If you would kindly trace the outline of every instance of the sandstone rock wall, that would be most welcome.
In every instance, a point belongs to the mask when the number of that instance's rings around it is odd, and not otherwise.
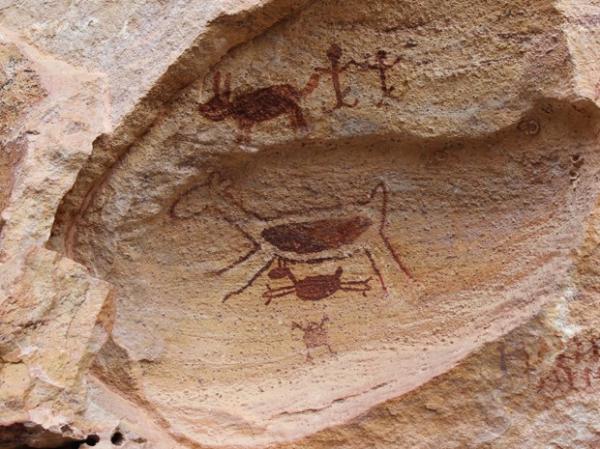
[[[0,447],[138,447],[143,448],[228,447],[317,448],[596,448],[600,443],[600,344],[598,302],[599,83],[600,2],[568,0],[469,1],[241,0],[226,1],[40,2],[0,2],[0,412]]]

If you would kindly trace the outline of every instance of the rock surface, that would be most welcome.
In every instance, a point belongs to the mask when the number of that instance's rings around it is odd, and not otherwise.
[[[571,0],[451,1],[272,0],[87,2],[0,1],[0,448],[116,447],[147,448],[232,447],[313,448],[597,448],[600,444],[600,340],[599,325],[600,163],[600,2]]]

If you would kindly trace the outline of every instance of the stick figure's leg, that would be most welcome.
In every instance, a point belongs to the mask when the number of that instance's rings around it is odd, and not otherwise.
[[[338,353],[332,349],[330,345],[331,344],[326,344],[325,346],[327,347],[330,353],[330,354],[334,354],[334,355]]]

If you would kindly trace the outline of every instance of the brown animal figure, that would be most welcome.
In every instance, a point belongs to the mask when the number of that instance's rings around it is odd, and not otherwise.
[[[329,322],[329,318],[325,315],[320,322],[309,321],[307,325],[303,326],[296,322],[292,322],[292,330],[298,329],[304,331],[303,340],[307,350],[306,353],[306,361],[310,362],[314,359],[311,354],[311,349],[323,346],[328,348],[330,354],[337,354],[332,349],[329,343],[328,338],[327,330],[325,327],[325,323]]]
[[[272,289],[268,284],[267,290],[262,297],[267,299],[265,306],[271,303],[272,299],[294,294],[300,299],[306,301],[318,301],[331,296],[338,291],[356,291],[361,292],[365,297],[367,291],[371,290],[369,284],[371,277],[365,280],[353,281],[341,281],[343,270],[340,266],[333,275],[321,275],[309,276],[303,279],[298,280],[284,261],[280,259],[277,267],[269,271],[268,276],[272,279],[280,279],[287,278],[293,283],[290,285]]]
[[[388,216],[389,190],[384,182],[377,183],[363,200],[323,209],[303,209],[274,218],[265,217],[248,208],[231,194],[228,180],[216,172],[211,174],[205,183],[196,185],[181,194],[171,205],[169,213],[173,219],[193,219],[205,212],[205,207],[198,210],[187,199],[192,199],[196,191],[203,191],[203,195],[213,195],[213,208],[252,245],[251,249],[226,266],[212,273],[223,278],[223,302],[244,292],[264,273],[269,272],[276,261],[306,264],[319,264],[326,261],[341,260],[361,254],[366,256],[386,296],[395,294],[406,285],[416,285],[412,273],[405,265],[400,254],[394,247],[385,232]],[[395,282],[398,273],[405,275]],[[296,292],[295,287],[288,294]]]
[[[287,113],[290,118],[290,125],[293,130],[304,129],[307,125],[301,108],[298,103],[303,98],[315,90],[318,85],[320,76],[316,73],[312,75],[304,89],[300,90],[289,84],[275,85],[240,94],[232,99],[229,73],[225,79],[224,88],[222,92],[220,87],[221,73],[216,71],[213,80],[213,97],[205,103],[199,105],[200,115],[212,121],[222,121],[229,117],[234,119],[242,133],[237,140],[249,143],[252,128],[255,124],[273,119]]]

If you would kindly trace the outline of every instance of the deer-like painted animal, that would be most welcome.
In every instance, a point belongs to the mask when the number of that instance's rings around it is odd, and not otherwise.
[[[318,86],[320,76],[317,72],[311,76],[306,86],[301,91],[289,84],[274,85],[239,94],[232,98],[230,75],[226,75],[223,89],[221,92],[221,73],[216,71],[213,78],[213,97],[206,102],[199,105],[199,111],[202,116],[212,121],[222,121],[229,117],[234,119],[242,134],[238,139],[240,141],[249,142],[252,128],[255,124],[273,119],[285,114],[290,117],[290,125],[293,130],[302,129],[307,127],[302,109],[298,104],[300,100],[314,91]]]

